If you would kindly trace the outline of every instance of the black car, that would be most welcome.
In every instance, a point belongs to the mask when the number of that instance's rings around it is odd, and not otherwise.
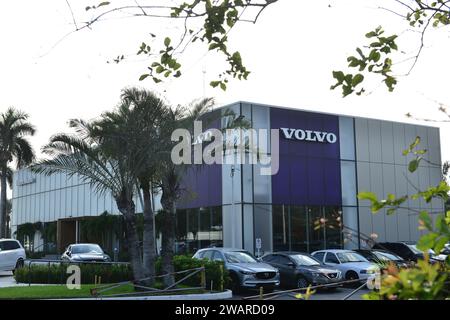
[[[61,257],[61,261],[74,262],[111,262],[111,258],[106,254],[104,252],[101,247],[97,244],[84,243],[82,244],[73,244],[68,246],[66,250]]]
[[[380,268],[386,268],[391,262],[398,268],[406,268],[410,267],[410,263],[402,258],[396,254],[385,250],[375,249],[371,250],[363,249],[354,250],[363,256],[369,261],[374,263],[380,266]]]
[[[277,253],[267,254],[262,257],[261,260],[271,265],[279,270],[280,274],[280,281],[282,286],[298,288],[305,288],[311,285],[324,285],[337,284],[334,286],[327,286],[327,288],[334,288],[340,286],[339,282],[343,279],[340,271],[336,269],[322,265],[318,260],[306,253],[294,252],[275,252]]]
[[[414,262],[424,259],[424,255],[422,251],[419,250],[413,242],[381,242],[375,244],[371,249],[379,249],[389,251],[396,254],[402,258],[407,261]]]

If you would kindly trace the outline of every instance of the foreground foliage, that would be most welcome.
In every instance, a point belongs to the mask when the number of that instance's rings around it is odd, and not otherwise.
[[[429,255],[431,250],[439,254],[446,244],[450,242],[450,211],[437,214],[433,220],[430,212],[423,210],[419,212],[418,228],[427,232],[418,240],[417,247],[425,253],[425,260],[420,260],[414,268],[410,269],[398,270],[392,266],[388,268],[381,277],[381,287],[379,292],[373,292],[365,296],[368,299],[388,299],[392,300],[417,299],[433,300],[450,298],[450,260],[448,256],[444,262],[432,264]],[[375,194],[370,192],[362,192],[358,195],[359,199],[371,201],[371,211],[375,214],[384,209],[388,215],[394,214],[408,200],[418,201],[422,199],[428,204],[434,199],[441,199],[443,203],[448,202],[450,187],[446,181],[442,181],[436,186],[432,186],[425,190],[419,190],[414,194],[397,197],[389,193],[385,199],[379,201]],[[413,159],[409,163],[408,169],[410,173],[420,170],[420,162],[430,162],[425,158],[426,150],[417,149],[420,143],[420,137],[417,137],[407,150],[404,150],[403,155],[412,155]]]

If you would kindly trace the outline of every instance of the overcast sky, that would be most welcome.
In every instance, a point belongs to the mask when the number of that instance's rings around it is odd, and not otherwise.
[[[241,100],[305,109],[409,122],[404,116],[408,111],[420,117],[443,118],[436,110],[439,106],[436,101],[450,104],[447,76],[450,72],[449,55],[449,33],[442,29],[431,32],[425,38],[425,46],[417,66],[408,77],[400,77],[395,93],[388,93],[383,84],[369,82],[367,96],[341,98],[340,90],[330,91],[332,70],[345,69],[347,56],[353,53],[356,46],[365,43],[364,34],[381,24],[385,27],[387,34],[401,33],[398,43],[402,52],[397,55],[397,61],[413,56],[419,45],[419,33],[408,30],[406,23],[397,16],[378,7],[398,8],[393,0],[377,1],[362,0],[316,1],[282,0],[266,9],[256,25],[245,23],[237,25],[230,33],[230,49],[239,50],[251,74],[247,81],[233,81],[225,93],[202,83],[212,81],[224,65],[215,54],[208,53],[204,47],[191,47],[182,57],[184,72],[180,79],[159,85],[150,80],[139,82],[138,77],[145,71],[146,61],[135,57],[118,65],[106,63],[118,55],[135,53],[140,43],[151,39],[150,34],[176,34],[179,25],[147,18],[123,18],[117,16],[59,40],[74,28],[71,13],[65,0],[4,1],[0,13],[1,46],[0,57],[0,112],[11,105],[29,113],[38,130],[32,142],[38,150],[52,134],[65,130],[68,118],[90,119],[117,105],[121,88],[137,85],[159,92],[173,104],[186,103],[203,95],[214,96],[219,105]],[[88,19],[93,13],[84,11],[85,6],[98,3],[94,1],[71,0],[71,4],[77,22]],[[437,124],[441,129],[443,160],[450,159],[450,149],[445,144],[450,124]],[[401,74],[408,70],[410,62],[394,66],[395,73]],[[116,1],[112,3],[134,3],[134,1]]]

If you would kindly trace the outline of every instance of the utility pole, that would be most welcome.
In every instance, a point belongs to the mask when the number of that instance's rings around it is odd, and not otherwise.
[[[233,165],[231,165],[231,174],[230,172],[231,180],[231,186],[232,206],[231,223],[232,247],[235,248],[235,227],[234,223],[235,211],[234,192],[234,180],[235,166]]]

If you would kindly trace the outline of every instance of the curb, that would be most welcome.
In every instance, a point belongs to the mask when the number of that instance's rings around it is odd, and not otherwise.
[[[82,298],[60,299],[48,299],[51,300],[173,300],[171,301],[180,300],[221,300],[228,299],[232,298],[232,290],[226,290],[223,292],[214,293],[196,294],[173,295],[155,296],[136,296],[114,297],[109,297],[87,298]]]

